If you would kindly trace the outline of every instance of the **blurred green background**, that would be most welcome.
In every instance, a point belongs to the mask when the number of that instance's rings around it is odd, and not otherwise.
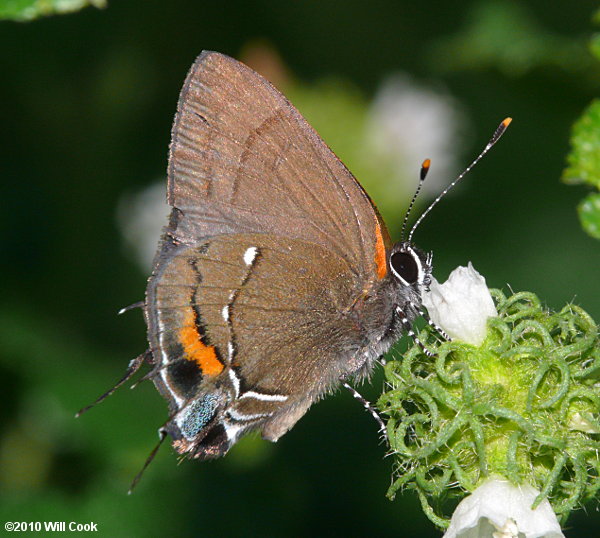
[[[145,327],[140,310],[116,317],[117,309],[143,298],[148,270],[138,263],[133,246],[124,239],[129,202],[138,192],[164,178],[171,125],[181,84],[196,54],[207,48],[244,59],[279,85],[356,174],[378,204],[396,238],[408,195],[415,184],[421,159],[432,157],[431,183],[434,191],[453,178],[436,172],[436,163],[452,162],[444,171],[453,174],[479,151],[500,120],[509,115],[515,120],[498,146],[426,220],[415,237],[420,246],[435,253],[435,276],[443,281],[453,267],[472,261],[491,286],[534,291],[553,309],[573,300],[600,321],[600,245],[581,231],[574,208],[587,190],[559,183],[568,150],[570,127],[600,90],[600,66],[587,51],[596,2],[475,0],[462,2],[372,0],[283,2],[274,0],[221,2],[114,0],[106,7],[24,23],[0,22],[2,150],[2,245],[0,322],[1,426],[0,435],[0,514],[3,521],[97,522],[100,536],[439,536],[409,493],[390,503],[385,497],[393,466],[377,436],[375,423],[347,393],[339,393],[318,404],[276,446],[251,437],[237,444],[225,459],[207,463],[182,461],[165,445],[131,497],[125,492],[156,440],[156,430],[166,418],[166,405],[150,384],[122,390],[76,421],[72,415],[117,381],[129,360],[146,348]],[[572,516],[565,531],[568,537],[598,535],[600,520],[595,502]],[[417,154],[394,147],[395,139],[381,130],[402,128],[409,142],[418,141]],[[374,401],[382,388],[380,371],[360,390]],[[397,115],[392,108],[407,92],[414,97]],[[403,184],[398,178],[397,161],[406,162],[411,158]],[[448,115],[435,121],[436,101]],[[444,129],[448,136],[429,146]]]

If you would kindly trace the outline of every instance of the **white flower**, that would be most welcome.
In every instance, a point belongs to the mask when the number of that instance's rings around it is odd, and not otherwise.
[[[433,172],[424,185],[424,192],[437,194],[442,185],[446,185],[449,178],[454,176],[458,169],[457,156],[460,152],[460,141],[465,139],[462,135],[464,128],[465,120],[458,104],[449,94],[418,83],[406,74],[396,73],[386,79],[378,90],[369,110],[367,126],[367,145],[370,159],[382,160],[391,164],[397,181],[388,181],[391,196],[398,189],[398,185],[409,185],[411,194],[423,160],[428,157],[432,157]]]
[[[452,517],[450,525],[443,538],[564,538],[561,528],[549,502],[546,498],[532,511],[531,506],[540,492],[528,484],[516,486],[505,480],[497,479],[490,479],[477,488],[474,492],[459,503]]]
[[[151,270],[158,243],[163,227],[167,224],[170,208],[166,201],[166,180],[162,178],[160,182],[150,185],[139,192],[134,194],[124,195],[119,202],[117,213],[117,220],[125,241],[128,254],[137,261],[144,272]]]
[[[575,430],[581,431],[587,433],[591,433],[596,434],[600,433],[600,428],[598,423],[589,413],[583,414],[579,412],[575,412],[569,419],[569,423],[568,424],[570,429]]]
[[[454,270],[444,284],[440,284],[433,277],[429,292],[423,293],[423,304],[426,308],[432,321],[442,328],[451,338],[469,343],[476,346],[481,345],[486,336],[486,325],[487,319],[498,315],[484,278],[473,267],[469,261],[468,267],[459,267]]]

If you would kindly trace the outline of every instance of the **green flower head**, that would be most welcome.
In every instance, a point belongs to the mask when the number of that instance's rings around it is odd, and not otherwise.
[[[520,491],[537,492],[527,503],[532,512],[540,513],[542,503],[548,503],[563,523],[571,510],[595,496],[600,486],[600,342],[597,325],[589,315],[576,305],[568,305],[558,313],[547,311],[533,293],[521,292],[508,297],[498,290],[487,290],[484,279],[469,264],[469,268],[458,268],[443,286],[434,281],[424,301],[430,316],[453,340],[440,342],[440,335],[428,326],[417,336],[436,355],[430,358],[415,344],[398,360],[389,361],[385,367],[388,388],[378,402],[379,409],[388,416],[387,429],[398,475],[387,493],[391,498],[400,489],[416,489],[426,514],[438,527],[447,528],[450,521],[432,507],[450,499],[459,499],[494,480],[520,487]],[[495,520],[498,528],[515,520],[520,532],[526,527],[525,516],[506,513],[506,521]],[[556,526],[550,525],[548,533],[524,534],[528,536],[555,536]]]

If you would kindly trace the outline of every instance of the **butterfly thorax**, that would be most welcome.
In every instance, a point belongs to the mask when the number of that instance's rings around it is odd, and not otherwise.
[[[428,290],[431,281],[432,257],[408,242],[399,242],[392,247],[388,260],[389,271],[384,279],[374,284],[369,293],[357,306],[369,344],[366,349],[367,359],[361,372],[357,372],[359,377],[370,372],[373,362],[387,352],[394,343],[411,327],[413,322],[422,312],[422,294]]]

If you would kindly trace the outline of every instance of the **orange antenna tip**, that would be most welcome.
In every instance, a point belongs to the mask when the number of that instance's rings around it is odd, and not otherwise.
[[[420,182],[424,181],[424,180],[427,175],[430,168],[431,160],[429,159],[425,159],[422,164],[421,166],[420,177]]]
[[[421,166],[419,183],[410,203],[404,217],[401,234],[402,240],[404,240],[405,236],[407,222],[412,209],[417,198],[422,188],[425,179],[427,175],[430,168],[431,160],[429,159],[425,159]]]
[[[513,118],[507,117],[499,124],[489,141],[482,151],[464,171],[453,181],[448,185],[419,217],[412,227],[408,235],[407,240],[410,244],[413,234],[423,220],[444,196],[473,168],[494,145],[501,137]],[[429,158],[423,162],[421,171],[422,177],[419,185],[419,189],[423,182],[424,176],[427,172],[429,164]],[[405,216],[402,233],[402,237],[404,237],[405,225],[408,216]],[[412,202],[410,208],[412,207]]]

